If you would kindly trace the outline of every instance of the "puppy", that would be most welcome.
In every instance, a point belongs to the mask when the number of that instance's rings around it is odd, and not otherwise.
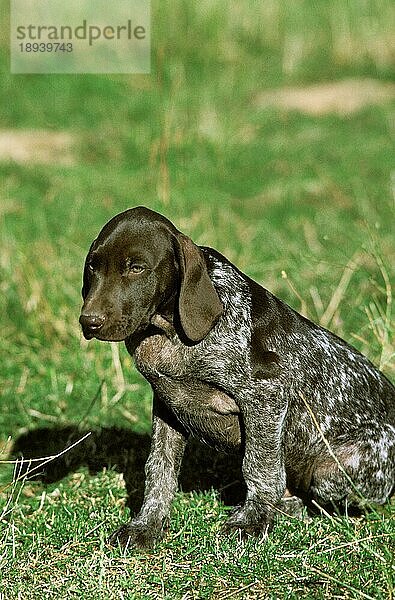
[[[91,246],[85,263],[82,294],[84,301],[80,321],[85,338],[109,341],[124,341],[138,369],[149,382],[153,391],[153,421],[151,450],[145,467],[146,477],[144,500],[140,513],[110,537],[112,542],[124,545],[149,546],[160,536],[169,517],[185,446],[190,434],[220,451],[242,453],[242,469],[247,491],[244,505],[235,508],[227,523],[227,528],[255,534],[271,530],[274,515],[288,501],[282,499],[294,494],[305,501],[314,500],[321,505],[351,503],[385,503],[395,486],[395,388],[363,355],[333,334],[303,317],[248,277],[215,250],[196,245],[163,216],[144,207],[137,207],[117,215],[107,223]]]

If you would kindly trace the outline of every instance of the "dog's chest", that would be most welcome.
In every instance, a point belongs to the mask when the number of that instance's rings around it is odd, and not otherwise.
[[[192,350],[168,339],[165,335],[158,334],[151,336],[142,342],[134,352],[134,357],[137,368],[145,376],[161,399],[171,408],[177,418],[191,434],[212,446],[225,451],[237,451],[241,442],[241,436],[239,420],[239,409],[233,398],[209,382],[204,381],[202,377],[204,373],[204,360],[200,359],[198,367]]]
[[[148,337],[141,342],[134,352],[134,358],[136,366],[141,373],[149,380],[153,377],[164,376],[175,378],[183,378],[190,370],[191,357],[183,349],[182,345],[169,339],[165,334],[156,334]]]

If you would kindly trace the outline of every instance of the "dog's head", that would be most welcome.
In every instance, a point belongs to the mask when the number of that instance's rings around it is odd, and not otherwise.
[[[216,291],[209,277],[202,251],[187,237],[180,233],[171,222],[159,214],[144,207],[136,207],[117,215],[106,224],[92,244],[85,262],[82,293],[84,301],[80,317],[80,321],[84,335],[87,339],[94,338],[110,341],[121,341],[147,328],[155,315],[164,315],[182,328],[182,333],[192,342],[201,341],[212,328],[222,313],[223,308]]]

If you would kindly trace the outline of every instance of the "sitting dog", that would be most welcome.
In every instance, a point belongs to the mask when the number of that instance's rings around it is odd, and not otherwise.
[[[84,301],[80,321],[85,338],[124,342],[138,369],[153,388],[153,424],[151,450],[145,467],[146,477],[144,500],[140,513],[110,537],[112,542],[124,545],[149,546],[160,536],[169,517],[185,446],[190,435],[222,451],[243,453],[242,470],[247,489],[245,503],[233,510],[226,527],[254,534],[270,531],[275,513],[287,502],[282,498],[294,495],[306,501],[312,499],[321,505],[352,503],[385,503],[395,486],[395,387],[363,355],[333,334],[303,317],[241,272],[223,256],[211,248],[197,246],[164,217],[144,207],[137,207],[117,215],[107,223],[91,246],[85,263],[82,294]]]

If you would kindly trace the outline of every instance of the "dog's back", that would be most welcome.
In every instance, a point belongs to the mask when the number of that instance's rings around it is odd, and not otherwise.
[[[227,355],[235,355],[249,336],[247,353],[249,357],[243,368],[250,371],[258,397],[261,389],[272,389],[288,404],[283,436],[283,447],[288,487],[302,495],[311,495],[324,504],[346,500],[360,503],[365,501],[384,503],[395,486],[395,388],[385,376],[363,355],[336,335],[308,320],[245,275],[217,252],[208,248],[203,248],[210,276],[215,283],[219,296],[229,311],[222,317],[226,321]],[[262,421],[261,436],[255,443],[261,443],[265,435],[265,423]],[[227,376],[232,379],[232,369]]]

